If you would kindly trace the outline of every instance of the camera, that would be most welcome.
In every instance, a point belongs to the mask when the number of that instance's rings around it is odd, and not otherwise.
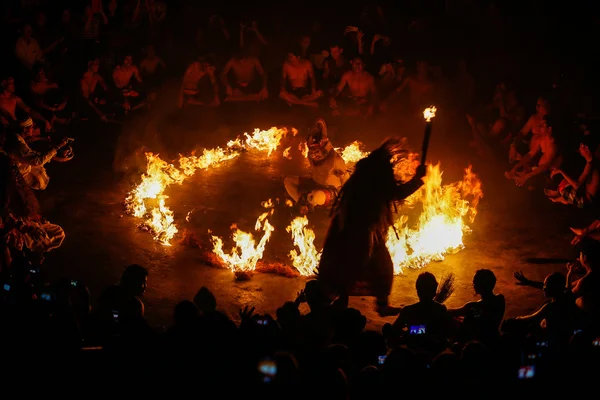
[[[257,320],[257,324],[266,326],[267,324],[268,326],[268,319],[264,318],[261,318]]]
[[[378,358],[378,363],[379,365],[383,365],[385,362],[385,360],[387,356],[385,355],[380,355]]]
[[[518,374],[518,378],[521,379],[530,379],[534,378],[535,374],[535,366],[531,365],[527,365],[519,368]]]
[[[421,335],[426,333],[426,326],[424,325],[416,325],[414,326],[410,326],[410,327],[409,331],[410,335]]]

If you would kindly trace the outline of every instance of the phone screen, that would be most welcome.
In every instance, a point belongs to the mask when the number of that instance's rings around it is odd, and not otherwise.
[[[535,367],[532,365],[526,365],[528,366],[523,366],[519,368],[518,374],[518,378],[521,379],[530,379],[534,377],[535,375]]]
[[[47,293],[42,293],[40,297],[43,300],[48,301],[52,301],[53,299],[53,295],[50,293],[49,293],[45,292]]]
[[[413,326],[410,326],[410,331],[408,332],[412,335],[418,335],[425,334],[426,332],[426,326],[424,325],[417,325]]]
[[[385,361],[386,357],[386,355],[382,355],[378,357],[378,361],[379,365],[383,365]]]
[[[259,372],[263,375],[263,382],[267,383],[272,381],[277,373],[277,365],[272,359],[266,358],[259,362],[258,367]]]

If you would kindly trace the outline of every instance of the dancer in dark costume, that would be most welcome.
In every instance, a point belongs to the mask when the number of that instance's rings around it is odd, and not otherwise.
[[[420,165],[412,179],[404,183],[397,180],[394,173],[394,164],[409,154],[401,138],[389,138],[367,157],[357,163],[354,172],[343,186],[332,208],[332,217],[326,238],[318,269],[318,278],[331,292],[342,296],[351,295],[375,296],[377,300],[377,311],[382,316],[397,315],[401,309],[389,306],[388,301],[393,279],[393,262],[386,245],[386,239],[389,228],[393,225],[393,208],[395,202],[401,202],[421,187],[426,171],[426,165]]]

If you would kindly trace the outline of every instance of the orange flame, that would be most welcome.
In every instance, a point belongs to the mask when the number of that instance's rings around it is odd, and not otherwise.
[[[266,208],[271,208],[270,211],[265,212],[260,215],[255,224],[255,231],[264,231],[263,236],[257,245],[252,233],[242,232],[236,225],[232,226],[233,232],[232,239],[233,237],[234,246],[228,254],[223,251],[223,242],[221,238],[216,236],[212,236],[213,246],[213,251],[232,272],[237,273],[254,271],[258,262],[263,256],[266,245],[270,238],[274,228],[267,219],[274,211],[272,202],[270,198],[268,201],[261,204]]]
[[[318,266],[321,254],[314,246],[315,234],[313,230],[307,227],[308,223],[308,220],[306,216],[296,217],[285,230],[289,233],[291,233],[294,245],[299,249],[293,249],[290,251],[289,256],[294,266],[302,276],[313,276]]]
[[[427,108],[423,111],[423,115],[426,121],[427,122],[431,122],[431,119],[435,117],[437,109],[436,107],[432,105],[431,107]]]

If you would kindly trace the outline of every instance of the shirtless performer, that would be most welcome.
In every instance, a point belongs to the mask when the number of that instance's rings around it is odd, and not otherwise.
[[[30,117],[20,123],[21,130],[21,134],[9,134],[6,141],[6,150],[17,166],[25,181],[32,189],[39,190],[44,190],[47,186],[49,182],[49,178],[44,167],[50,161],[56,156],[58,151],[69,143],[69,139],[65,138],[56,146],[51,147],[43,153],[32,150],[26,142],[34,135],[34,124]]]
[[[140,72],[145,82],[150,82],[151,86],[156,86],[160,81],[166,69],[166,65],[162,59],[156,55],[155,48],[151,45],[146,46],[146,57],[141,61],[140,66]]]
[[[232,57],[226,64],[221,74],[221,80],[226,90],[226,94],[225,101],[260,101],[268,99],[267,82],[267,77],[258,58],[250,55],[247,49],[241,49],[237,55]]]
[[[282,99],[289,105],[301,105],[313,107],[318,107],[317,100],[323,96],[323,92],[316,89],[316,81],[312,64],[307,60],[300,57],[301,49],[289,51],[287,60],[284,62],[282,70],[282,84],[279,96]]]
[[[522,186],[530,179],[541,174],[546,173],[560,167],[562,160],[552,133],[554,123],[547,115],[540,127],[540,131],[538,140],[534,142],[531,149],[510,171],[505,173],[506,178],[514,180],[517,186]],[[537,166],[532,165],[532,161],[539,155],[541,155]]]
[[[5,127],[11,124],[17,125],[16,112],[18,108],[33,118],[43,123],[46,131],[50,131],[52,127],[49,121],[36,111],[27,106],[15,93],[15,83],[13,77],[9,77],[1,82],[0,95],[0,120]]]
[[[300,213],[304,215],[317,206],[328,206],[332,205],[340,189],[349,177],[344,160],[334,149],[327,136],[327,127],[324,119],[318,119],[307,140],[307,144],[309,148],[308,158],[312,169],[312,178],[302,178],[297,176],[284,178],[284,185],[288,194],[300,208]]]
[[[530,149],[538,139],[540,128],[544,121],[544,117],[550,113],[550,105],[548,100],[543,97],[538,97],[536,105],[536,113],[530,116],[526,123],[520,131],[514,138],[511,144],[509,154],[509,159],[512,163],[518,161],[523,153],[527,152],[527,149]],[[531,133],[531,138],[527,137]]]
[[[409,91],[409,105],[412,110],[420,110],[432,104],[432,98],[434,94],[434,84],[429,75],[429,65],[424,61],[419,61],[416,65],[416,75],[407,77],[401,85],[396,90],[399,94],[407,87]]]
[[[179,107],[182,108],[187,104],[196,105],[204,105],[212,107],[216,107],[220,105],[219,95],[219,91],[215,75],[215,67],[206,61],[204,57],[199,57],[199,59],[191,64],[187,69],[184,75],[180,92]]]
[[[133,63],[133,59],[131,55],[125,55],[122,65],[117,65],[113,71],[112,77],[116,88],[119,89],[124,97],[124,107],[126,111],[134,111],[146,105],[145,98],[138,90],[134,90],[132,84],[132,78],[135,78],[138,84],[142,84],[142,78],[138,68]]]
[[[108,118],[101,109],[101,106],[106,106],[106,96],[108,93],[108,87],[100,74],[98,73],[100,64],[99,59],[88,61],[88,69],[84,74],[80,82],[81,88],[81,93],[87,104],[97,115],[102,121],[107,122]],[[98,90],[98,86],[105,91],[101,97]]]
[[[45,68],[42,64],[37,64],[33,67],[34,77],[30,84],[30,89],[32,93],[35,106],[50,120],[52,125],[56,122],[63,124],[67,124],[70,120],[68,113],[65,109],[69,97],[61,90],[57,83],[52,81],[47,77]]]
[[[340,112],[337,99],[347,86],[349,91],[344,100],[339,102],[344,104],[346,109],[344,113],[348,115],[362,114],[366,112],[367,115],[372,115],[376,105],[376,89],[374,77],[368,72],[364,70],[364,63],[361,57],[355,57],[351,62],[352,66],[352,70],[343,74],[336,90],[335,96],[330,99],[330,106],[334,111],[334,115],[340,115]]]
[[[549,197],[552,202],[566,204],[572,204],[579,208],[583,208],[594,204],[600,188],[600,167],[598,158],[594,155],[593,149],[595,150],[592,140],[588,137],[584,136],[580,144],[579,151],[581,155],[585,160],[586,164],[583,171],[576,181],[560,168],[552,169],[551,178],[559,174],[563,176],[563,180],[559,185],[557,190],[544,190],[545,194]]]

